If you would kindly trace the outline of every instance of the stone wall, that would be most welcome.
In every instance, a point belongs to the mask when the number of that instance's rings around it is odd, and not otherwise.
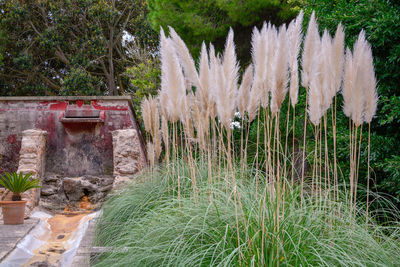
[[[145,158],[141,156],[139,135],[135,129],[125,129],[123,130],[117,130],[112,132],[113,142],[113,152],[114,174],[115,179],[114,183],[114,187],[118,186],[122,183],[129,181],[133,176],[145,166],[146,162]]]
[[[129,97],[121,96],[119,97],[0,97],[0,173],[16,171],[18,167],[19,153],[21,147],[22,131],[29,129],[39,129],[48,132],[47,140],[46,163],[47,171],[67,177],[90,175],[113,175],[113,162],[112,131],[123,129],[134,129],[140,132],[135,117],[131,102]],[[93,110],[101,112],[100,122],[70,122],[66,123],[62,121],[67,109]],[[141,157],[145,157],[143,142],[139,141],[139,146]]]
[[[25,173],[32,173],[43,182],[43,188],[30,191],[25,197],[29,199],[27,212],[31,210],[38,202],[41,190],[41,200],[40,205],[51,210],[62,210],[66,205],[79,206],[82,199],[86,199],[97,206],[111,189],[115,185],[132,178],[134,174],[143,168],[146,163],[146,154],[140,128],[137,122],[130,97],[121,96],[117,97],[0,97],[0,173],[17,171]],[[5,196],[9,194],[0,188],[0,199]]]
[[[45,168],[45,156],[46,140],[47,132],[40,130],[30,129],[22,132],[22,140],[21,144],[20,157],[18,169],[18,173],[28,174],[28,173],[32,174],[32,179],[39,179],[41,186],[43,180]],[[25,214],[27,218],[28,217],[33,208],[37,206],[39,202],[40,196],[40,188],[35,188],[28,191],[23,194],[23,198],[28,200],[26,206],[26,210]]]

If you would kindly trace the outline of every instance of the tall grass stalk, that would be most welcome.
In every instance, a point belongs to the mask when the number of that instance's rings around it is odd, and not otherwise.
[[[347,264],[369,263],[376,262],[343,254],[342,249],[347,249],[348,232],[344,235],[338,229],[344,225],[357,229],[361,221],[372,223],[368,192],[366,206],[357,202],[357,195],[362,142],[362,124],[371,122],[376,110],[377,96],[371,49],[362,30],[352,52],[347,47],[344,61],[344,32],[340,24],[334,38],[325,30],[321,39],[314,12],[310,20],[303,47],[301,81],[306,95],[302,144],[301,170],[297,170],[295,153],[296,109],[299,85],[298,72],[298,55],[302,40],[301,27],[302,11],[295,20],[278,28],[264,22],[262,29],[254,28],[252,39],[252,62],[246,69],[238,90],[238,68],[232,29],[230,29],[222,54],[216,54],[211,43],[208,49],[203,42],[198,69],[184,42],[172,28],[168,38],[161,29],[160,44],[162,78],[158,106],[162,117],[160,130],[159,114],[152,98],[144,100],[142,107],[147,130],[152,138],[151,151],[158,155],[160,131],[164,139],[166,169],[159,173],[159,183],[166,184],[168,190],[164,197],[172,203],[160,202],[153,208],[170,223],[180,225],[181,229],[170,229],[162,222],[153,224],[160,229],[151,230],[148,239],[159,240],[161,244],[150,249],[155,256],[149,254],[137,262],[167,265],[228,264],[233,262],[246,266],[266,265],[276,266],[284,262],[289,265],[340,264],[343,258],[335,258],[330,252],[349,258],[342,261]],[[341,178],[349,184],[349,189],[339,186],[336,152],[336,93],[342,88],[344,103],[344,114],[349,117],[350,174]],[[185,219],[186,226],[196,221],[205,212],[203,224],[194,226],[207,236],[195,234],[189,229],[190,236],[180,232],[186,229],[179,221]],[[216,227],[216,233],[209,232],[208,224],[209,212],[217,214],[225,228]],[[313,156],[311,173],[306,172],[306,153]],[[226,221],[219,217],[223,208],[232,208]],[[142,229],[150,230],[143,223],[129,229],[138,234]],[[313,139],[307,139],[307,127],[311,124],[314,130]],[[307,228],[306,238],[293,230],[304,232],[292,223]],[[237,110],[241,113],[240,127],[233,121]],[[370,140],[369,136],[368,151],[368,187],[369,191],[369,172]],[[297,242],[308,244],[312,244],[306,252]],[[283,103],[287,104],[286,116],[280,114]],[[294,182],[294,175],[301,171],[301,181]],[[362,231],[365,239],[371,239],[369,230]],[[240,136],[240,152],[236,144],[236,136]],[[155,160],[152,175],[156,175],[157,164]],[[170,230],[176,237],[158,230]],[[291,108],[294,128],[290,129]],[[324,217],[316,221],[310,214]],[[329,243],[318,243],[314,236]],[[384,245],[376,241],[378,251]],[[197,259],[196,251],[205,256]],[[318,225],[316,229],[310,224],[310,220]],[[333,250],[337,243],[341,244],[338,250]],[[333,135],[333,149],[329,144]],[[329,158],[333,154],[333,167]],[[139,238],[144,246],[147,241]],[[290,130],[294,134],[289,141]],[[290,96],[285,100],[288,90]],[[366,210],[360,215],[361,208]],[[215,239],[214,245],[208,244]],[[186,211],[189,206],[193,211]]]
[[[291,189],[285,191],[284,218],[279,221],[279,228],[272,219],[283,215],[276,214],[277,199],[264,196],[274,193],[272,185],[261,181],[259,191],[255,191],[255,180],[242,180],[239,172],[235,173],[237,180],[237,196],[240,196],[242,207],[235,210],[234,194],[225,192],[223,183],[213,184],[214,197],[211,203],[208,198],[207,165],[200,162],[197,172],[199,193],[197,203],[194,202],[194,196],[190,180],[191,171],[189,166],[183,162],[172,162],[182,175],[181,200],[176,195],[168,192],[169,173],[163,165],[155,169],[152,180],[148,179],[148,173],[144,173],[129,187],[122,191],[115,193],[104,206],[104,211],[97,224],[96,235],[96,245],[111,248],[91,259],[94,266],[241,266],[275,266],[396,266],[400,260],[400,235],[398,222],[386,221],[383,226],[376,223],[375,218],[382,210],[370,214],[367,224],[363,205],[356,205],[355,216],[351,216],[349,197],[344,193],[339,196],[340,201],[330,200],[327,191],[322,192],[322,198],[313,196],[309,193],[303,194],[304,202],[300,205],[301,189],[299,185],[291,187],[289,179],[281,181]],[[398,221],[398,212],[392,207],[389,211]],[[173,190],[177,190],[177,185],[169,184]],[[341,191],[346,192],[340,184]],[[372,196],[379,199],[379,195]],[[238,233],[240,246],[238,247]]]

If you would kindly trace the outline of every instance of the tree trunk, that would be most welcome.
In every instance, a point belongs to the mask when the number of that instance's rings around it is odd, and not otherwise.
[[[110,36],[108,48],[109,49],[108,53],[109,69],[107,78],[108,80],[108,88],[110,95],[116,95],[118,94],[117,89],[115,83],[114,75],[113,56],[114,29],[111,25],[110,32]]]
[[[20,194],[14,193],[13,193],[12,197],[12,201],[21,201],[22,199]]]

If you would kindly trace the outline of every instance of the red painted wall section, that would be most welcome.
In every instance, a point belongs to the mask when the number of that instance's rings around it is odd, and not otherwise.
[[[138,128],[134,120],[129,100],[108,100],[80,101],[0,101],[0,173],[7,171],[15,171],[18,166],[18,162],[22,131],[35,128],[47,131],[46,166],[46,171],[61,174],[67,176],[81,176],[87,174],[95,175],[104,174],[112,174],[113,166],[112,131],[119,129]],[[72,122],[60,122],[66,114],[98,114],[99,122],[81,122],[82,118],[73,118]],[[68,110],[83,110],[83,112],[65,112]]]

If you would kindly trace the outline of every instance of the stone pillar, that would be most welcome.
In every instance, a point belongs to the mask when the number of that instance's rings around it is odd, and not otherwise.
[[[18,171],[16,172],[20,173],[21,172],[25,174],[32,173],[32,179],[39,179],[41,184],[44,176],[44,170],[46,139],[47,132],[40,130],[30,129],[22,132],[22,138]],[[30,213],[34,207],[38,206],[40,195],[40,188],[35,188],[28,191],[23,194],[23,198],[27,199],[27,203],[25,212],[25,216],[29,217]]]
[[[120,185],[131,180],[135,174],[143,168],[145,164],[145,159],[140,147],[140,143],[138,135],[136,129],[125,129],[123,130],[116,130],[112,132],[113,144],[113,154],[114,176],[115,178],[113,188]]]

